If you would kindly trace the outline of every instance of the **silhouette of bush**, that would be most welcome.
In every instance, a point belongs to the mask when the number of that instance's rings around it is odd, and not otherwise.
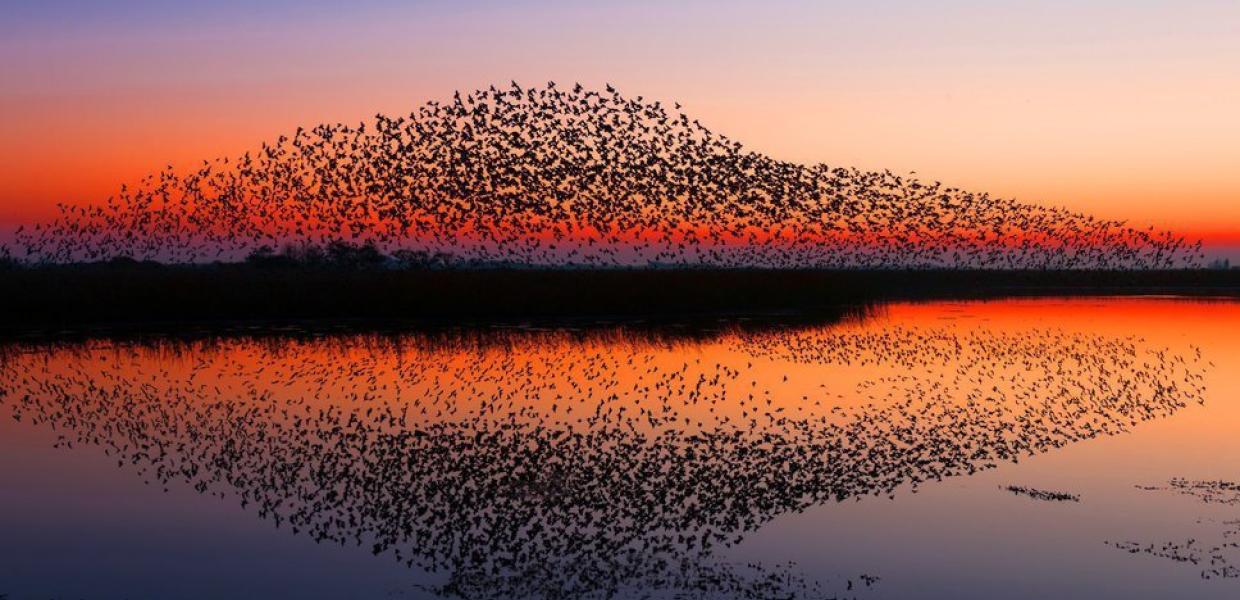
[[[805,316],[835,311],[841,306],[892,300],[1088,294],[1171,294],[1233,296],[1240,294],[1240,270],[1098,271],[814,271],[707,269],[574,269],[458,268],[412,268],[392,258],[381,268],[301,267],[272,250],[258,253],[247,263],[196,265],[158,265],[133,261],[69,265],[41,265],[0,272],[0,330],[88,325],[233,321],[283,321],[311,319],[477,320],[506,319],[639,317],[647,320],[696,316],[775,314]],[[404,260],[424,260],[414,253]],[[269,268],[270,263],[291,266]]]
[[[454,257],[450,254],[442,252],[432,252],[404,249],[398,249],[391,254],[396,267],[407,269],[440,269],[450,267],[456,262]]]
[[[289,267],[297,265],[291,258],[282,253],[277,253],[274,248],[268,245],[262,245],[254,250],[246,257],[245,262],[248,265],[265,268],[278,267]]]
[[[21,263],[15,258],[11,254],[10,250],[6,246],[0,245],[0,271],[15,270],[21,267]]]
[[[306,266],[323,266],[329,261],[326,253],[322,247],[307,243],[286,245],[282,251],[282,255],[295,264]]]
[[[111,258],[103,264],[114,270],[125,270],[144,269],[148,270],[162,268],[166,266],[154,260],[139,260],[125,255]]]
[[[357,245],[342,241],[333,241],[327,245],[324,251],[328,261],[333,267],[361,269],[381,267],[388,262],[388,257],[378,250],[374,244],[369,242],[363,245]]]
[[[335,241],[323,246],[306,243],[285,245],[279,252],[269,245],[260,246],[246,257],[245,264],[252,266],[267,268],[291,267],[306,268],[370,269],[382,267],[393,260],[385,255],[372,243],[361,245],[353,244],[343,241]]]

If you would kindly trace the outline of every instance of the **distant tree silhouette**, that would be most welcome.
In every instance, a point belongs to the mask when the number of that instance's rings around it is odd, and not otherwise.
[[[285,266],[292,266],[293,264],[288,258],[282,254],[277,254],[274,248],[268,245],[262,245],[255,249],[246,257],[245,262],[250,265],[262,267]]]
[[[12,270],[20,268],[21,264],[14,258],[9,250],[6,246],[0,245],[0,271],[7,270]]]
[[[262,245],[251,252],[245,259],[246,264],[261,267],[279,267],[367,269],[382,267],[393,260],[384,254],[372,243],[358,245],[342,241],[335,241],[325,246],[303,243],[286,245],[278,253],[271,245]]]
[[[308,266],[322,266],[328,262],[328,257],[323,248],[317,245],[306,243],[292,244],[284,246],[281,254],[297,264]]]
[[[406,269],[431,269],[448,267],[455,263],[455,259],[451,254],[442,252],[431,252],[419,250],[399,249],[391,254],[396,266]]]
[[[384,265],[389,259],[371,242],[361,245],[357,245],[342,241],[333,241],[327,245],[324,251],[328,261],[333,267],[356,268],[376,268]]]

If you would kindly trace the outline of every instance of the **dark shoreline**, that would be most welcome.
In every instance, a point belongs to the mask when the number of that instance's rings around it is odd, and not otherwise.
[[[861,307],[896,301],[1048,296],[1168,295],[1240,298],[1240,270],[1108,271],[964,271],[960,270],[800,271],[718,269],[493,270],[424,270],[275,268],[246,265],[172,266],[141,264],[111,265],[44,266],[0,271],[0,338],[52,332],[205,331],[319,324],[328,329],[391,329],[450,324],[574,323],[586,326],[599,323],[625,322],[649,325],[695,321],[711,324],[743,317],[815,321],[840,320]]]

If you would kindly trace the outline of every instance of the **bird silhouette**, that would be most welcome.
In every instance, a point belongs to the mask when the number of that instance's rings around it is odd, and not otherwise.
[[[973,473],[1094,437],[1119,434],[1202,400],[1204,361],[1193,348],[1161,347],[1134,336],[1120,337],[1054,328],[993,329],[972,325],[871,327],[863,322],[823,327],[726,331],[704,341],[513,329],[480,334],[375,336],[339,334],[308,338],[272,335],[187,340],[85,341],[45,344],[16,342],[0,346],[0,406],[26,426],[53,427],[64,446],[95,445],[152,486],[183,486],[233,501],[299,536],[389,557],[405,565],[447,574],[448,583],[431,590],[446,596],[497,598],[647,595],[652,589],[681,597],[825,597],[834,593],[821,580],[802,576],[794,565],[738,565],[722,558],[721,552],[777,517],[824,503],[909,493],[928,483]],[[834,583],[838,592],[877,581],[867,575]]]
[[[678,102],[671,113],[661,102],[626,97],[609,83],[601,93],[576,84],[568,91],[553,84],[529,88],[514,83],[454,94],[449,102],[431,101],[402,116],[377,115],[369,122],[301,127],[238,157],[221,158],[179,173],[170,166],[96,205],[59,205],[59,217],[19,232],[12,254],[34,262],[102,261],[117,257],[178,262],[236,260],[264,248],[372,244],[384,254],[423,257],[450,265],[603,266],[687,266],[812,268],[1154,269],[1201,264],[1201,246],[1167,232],[1139,228],[1062,209],[1006,200],[893,173],[790,163],[751,151],[684,114]]]

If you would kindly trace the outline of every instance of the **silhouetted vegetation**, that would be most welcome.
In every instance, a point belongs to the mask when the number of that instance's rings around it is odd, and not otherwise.
[[[6,271],[0,277],[0,330],[53,329],[100,325],[211,324],[242,321],[287,322],[321,319],[396,320],[405,321],[550,320],[601,317],[655,320],[728,315],[779,315],[802,318],[836,314],[841,306],[905,299],[980,298],[1001,296],[1171,293],[1200,296],[1240,294],[1240,271],[1204,270],[1150,271],[840,271],[688,269],[554,269],[446,268],[434,258],[419,255],[400,261],[374,253],[362,246],[259,253],[246,263],[193,266],[169,266],[123,258],[95,264],[29,267]]]
[[[261,267],[289,267],[351,269],[373,269],[388,266],[416,266],[412,264],[407,265],[382,253],[373,243],[353,244],[343,241],[334,241],[323,246],[305,243],[301,244],[287,245],[278,252],[268,245],[261,246],[249,254],[245,260],[246,264]]]

